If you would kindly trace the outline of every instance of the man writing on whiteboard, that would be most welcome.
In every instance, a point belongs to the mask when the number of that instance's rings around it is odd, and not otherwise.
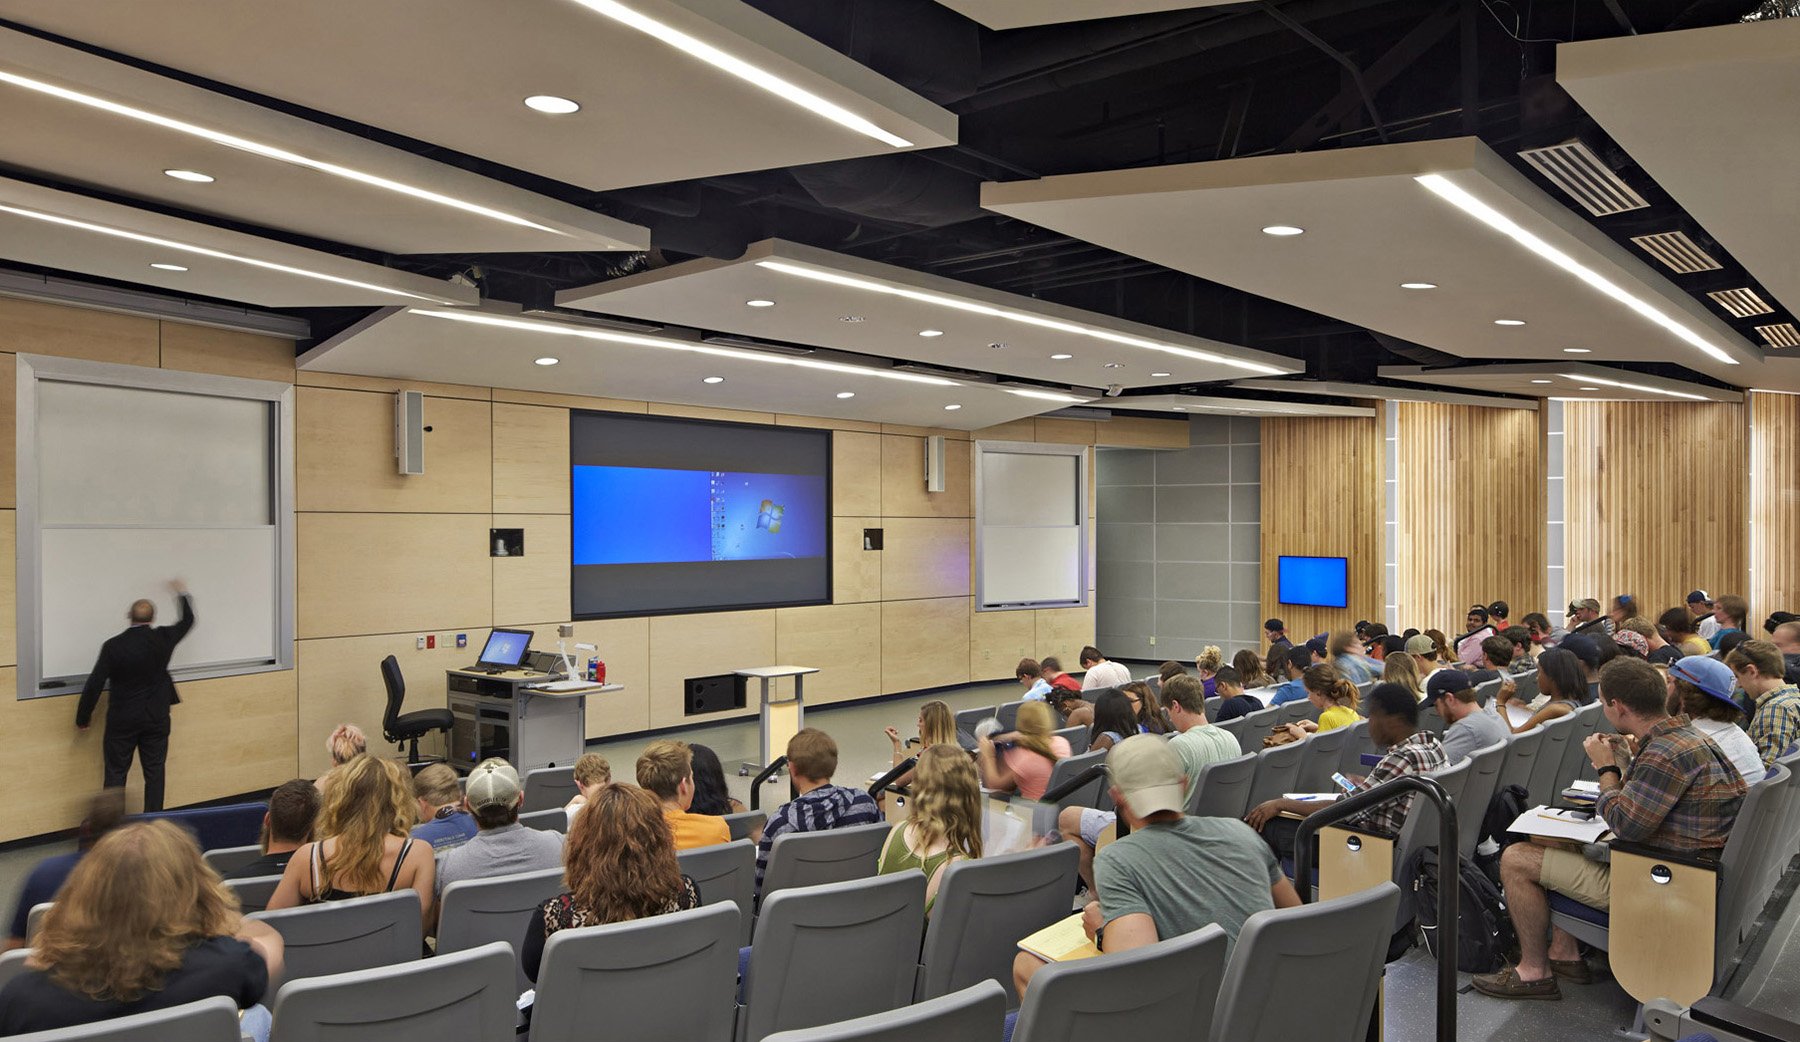
[[[78,703],[76,726],[87,731],[102,688],[110,687],[111,696],[104,729],[104,787],[123,787],[135,752],[140,756],[144,782],[144,811],[149,812],[163,809],[164,771],[170,731],[170,706],[180,701],[167,667],[176,647],[196,621],[185,583],[175,579],[169,584],[178,599],[181,616],[175,624],[154,628],[155,604],[147,599],[134,602],[128,611],[129,629],[105,641]]]

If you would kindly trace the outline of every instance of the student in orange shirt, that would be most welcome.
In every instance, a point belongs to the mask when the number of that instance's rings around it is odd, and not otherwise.
[[[689,813],[695,790],[691,751],[685,742],[664,740],[653,742],[644,749],[636,763],[637,784],[657,797],[672,831],[676,851],[730,842],[729,828],[722,817]]]

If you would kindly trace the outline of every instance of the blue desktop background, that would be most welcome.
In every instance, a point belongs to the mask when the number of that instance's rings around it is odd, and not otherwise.
[[[1342,557],[1279,556],[1278,561],[1278,603],[1285,604],[1342,608],[1347,606],[1347,559]]]
[[[572,467],[572,549],[574,565],[641,564],[824,557],[828,546],[826,482],[822,476],[767,473],[580,465]],[[764,499],[783,508],[778,532],[758,524]]]

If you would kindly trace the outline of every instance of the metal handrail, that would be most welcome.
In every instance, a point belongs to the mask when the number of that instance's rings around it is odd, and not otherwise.
[[[882,775],[873,782],[868,790],[870,797],[879,797],[881,793],[888,790],[896,780],[915,768],[919,758],[915,757],[909,757]]]
[[[750,785],[750,809],[755,810],[759,809],[761,787],[765,783],[786,765],[787,757],[783,755],[777,757],[758,774],[754,777]]]
[[[1433,802],[1439,813],[1438,941],[1437,1004],[1437,1042],[1455,1042],[1459,895],[1458,829],[1454,804],[1439,782],[1424,775],[1403,775],[1363,791],[1345,796],[1301,820],[1294,838],[1295,886],[1303,902],[1311,899],[1315,834],[1325,826],[1409,792],[1424,795]]]

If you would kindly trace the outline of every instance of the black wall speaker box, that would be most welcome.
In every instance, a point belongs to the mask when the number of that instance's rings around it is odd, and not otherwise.
[[[690,716],[745,708],[747,703],[745,678],[734,674],[726,674],[713,676],[690,678],[685,681],[686,700],[684,713]]]

